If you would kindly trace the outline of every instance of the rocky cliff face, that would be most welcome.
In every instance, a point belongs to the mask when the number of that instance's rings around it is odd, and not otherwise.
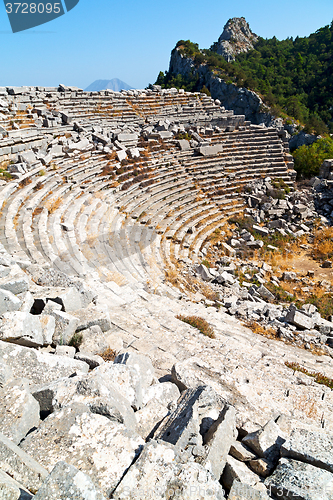
[[[233,110],[236,114],[245,115],[245,118],[253,123],[258,124],[263,123],[268,124],[271,120],[271,115],[263,112],[264,106],[262,101],[258,94],[245,88],[240,88],[233,84],[228,84],[222,79],[218,77],[204,64],[196,67],[192,58],[183,55],[178,48],[172,51],[170,62],[169,72],[174,75],[180,74],[187,77],[196,73],[199,77],[201,86],[205,85],[209,90],[214,99],[219,99],[225,108]]]
[[[243,52],[246,52],[253,49],[253,44],[258,40],[258,36],[252,32],[247,21],[242,17],[240,18],[231,18],[226,24],[223,32],[220,36],[217,42],[210,48],[221,55],[229,62],[235,60],[235,56]]]

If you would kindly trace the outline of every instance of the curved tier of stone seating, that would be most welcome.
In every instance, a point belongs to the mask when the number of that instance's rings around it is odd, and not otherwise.
[[[196,256],[213,231],[222,226],[231,215],[241,213],[244,203],[240,194],[243,185],[255,178],[266,176],[282,178],[291,185],[288,169],[288,151],[275,129],[247,127],[243,117],[235,117],[232,112],[224,111],[205,95],[174,91],[133,91],[118,93],[107,91],[96,93],[50,89],[34,92],[30,89],[28,93],[8,96],[8,103],[26,106],[26,116],[31,116],[31,108],[52,111],[55,119],[45,128],[32,128],[21,131],[10,131],[0,140],[9,148],[34,147],[36,151],[45,144],[54,144],[51,134],[60,134],[65,142],[67,130],[71,140],[76,140],[72,125],[59,123],[59,114],[64,113],[71,116],[72,121],[87,125],[87,134],[82,137],[92,137],[95,125],[112,124],[117,132],[117,126],[129,122],[136,129],[140,123],[144,134],[140,139],[140,156],[119,163],[115,152],[97,148],[97,142],[88,150],[64,153],[41,170],[41,163],[36,160],[25,174],[3,186],[0,191],[1,227],[0,241],[9,253],[19,260],[54,267],[72,276],[88,276],[105,283],[117,292],[117,285],[132,290],[142,290],[149,283],[152,288],[163,282],[165,268],[172,266],[179,259]],[[223,150],[211,157],[200,154],[193,146],[182,152],[176,139],[170,134],[162,141],[155,135],[145,137],[145,129],[151,122],[168,117],[180,124],[200,123],[196,128],[202,137],[195,136],[204,144],[221,144]],[[232,120],[234,131],[222,131]],[[212,125],[219,116],[219,128]],[[133,147],[129,137],[126,147]]]

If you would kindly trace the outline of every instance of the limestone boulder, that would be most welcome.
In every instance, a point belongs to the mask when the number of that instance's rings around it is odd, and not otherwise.
[[[290,458],[311,464],[315,466],[329,471],[333,474],[333,457],[332,453],[333,447],[333,434],[322,431],[314,431],[303,429],[294,429],[291,433],[290,438],[281,445],[281,454],[283,457]]]
[[[168,498],[179,498],[186,500],[209,497],[219,500],[225,499],[225,495],[221,486],[211,473],[205,469],[200,464],[194,463],[181,463],[176,450],[173,445],[152,440],[145,447],[138,459],[131,467],[116,489],[113,495],[113,499],[120,500],[124,499],[131,500],[160,500]]]
[[[143,439],[136,434],[126,429],[124,425],[110,420],[104,416],[91,413],[86,405],[79,403],[75,403],[49,415],[34,432],[30,433],[20,446],[50,472],[57,463],[62,460],[86,473],[92,480],[96,487],[101,489],[104,495],[109,496],[140,451],[144,443]]]
[[[39,404],[30,393],[27,381],[20,379],[14,379],[6,383],[0,390],[0,432],[16,444],[18,444],[27,434],[32,429],[40,424]]]
[[[113,364],[120,364],[132,367],[136,370],[140,378],[143,391],[148,388],[152,384],[155,374],[155,370],[152,364],[150,359],[146,356],[136,353],[132,353],[128,352],[118,355],[115,359]]]
[[[94,484],[92,480],[89,476],[72,465],[68,464],[63,461],[59,461],[48,476],[36,495],[34,496],[34,500],[56,500],[68,498],[69,494],[71,500],[106,500],[106,498],[99,489]]]
[[[33,493],[37,492],[48,475],[47,470],[26,453],[18,446],[13,443],[12,441],[2,434],[0,434],[0,469],[26,488]]]
[[[142,406],[142,385],[139,372],[133,367],[129,365],[119,364],[112,364],[110,361],[95,368],[95,373],[101,376],[107,384],[109,384],[124,396],[135,410],[139,410]]]
[[[25,346],[34,347],[43,346],[44,342],[42,326],[38,317],[30,314],[19,311],[3,313],[0,319],[0,340],[4,340],[8,342],[16,343]]]
[[[29,380],[31,385],[38,385],[53,381],[63,377],[69,377],[81,373],[87,373],[89,369],[88,365],[81,361],[75,360],[62,356],[58,356],[33,349],[0,341],[0,359],[15,373],[20,373],[21,376]]]
[[[291,500],[296,498],[300,500],[331,500],[333,497],[333,475],[330,471],[323,470],[312,465],[301,462],[291,459],[281,458],[277,467],[271,476],[265,480],[265,485],[270,492],[284,500]]]

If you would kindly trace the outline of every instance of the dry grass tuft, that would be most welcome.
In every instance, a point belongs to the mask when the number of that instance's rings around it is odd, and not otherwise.
[[[331,389],[333,389],[333,379],[330,378],[319,372],[311,372],[297,363],[293,362],[285,362],[285,365],[289,368],[291,368],[294,372],[297,371],[302,373],[310,377],[314,378],[314,381],[319,384],[324,385],[330,388]]]
[[[278,333],[273,329],[269,327],[265,327],[261,325],[255,321],[251,320],[252,321],[245,322],[245,326],[251,329],[254,333],[267,337],[271,339],[279,339]]]
[[[200,317],[196,316],[189,316],[177,315],[176,318],[192,326],[197,329],[203,334],[208,337],[214,339],[215,335],[214,331],[207,321]]]
[[[111,361],[115,361],[114,360],[117,355],[117,352],[109,347],[104,351],[102,353],[98,354],[105,362]]]

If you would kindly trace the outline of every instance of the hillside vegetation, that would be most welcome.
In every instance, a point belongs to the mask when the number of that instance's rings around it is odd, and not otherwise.
[[[189,41],[180,40],[174,50],[178,49],[185,55],[192,58],[196,67],[206,63],[212,72],[226,81],[252,90],[260,94],[266,104],[271,106],[273,114],[286,118],[292,117],[304,125],[306,132],[315,132],[321,134],[333,131],[333,20],[331,24],[319,29],[308,37],[302,37],[290,38],[280,41],[275,37],[268,39],[259,38],[253,49],[237,56],[235,62],[228,62],[214,51],[214,45],[208,50],[200,50],[198,45]],[[176,87],[191,91],[202,91],[202,83],[194,70],[191,77],[185,78],[181,75],[160,72],[156,83],[165,88]]]

